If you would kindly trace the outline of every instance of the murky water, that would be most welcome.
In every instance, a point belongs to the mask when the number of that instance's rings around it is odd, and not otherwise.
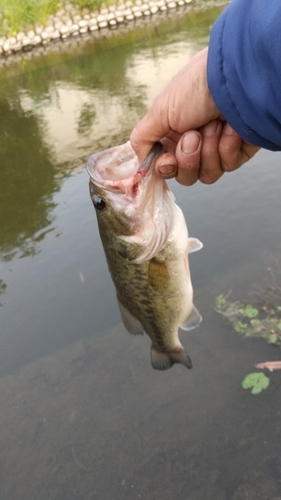
[[[246,499],[278,500],[281,488],[280,372],[270,374],[271,384],[267,390],[255,397],[242,389],[241,382],[257,362],[280,358],[280,352],[261,340],[242,340],[213,309],[215,297],[232,289],[235,298],[244,298],[253,284],[261,281],[270,263],[270,253],[279,256],[281,239],[280,154],[263,151],[239,171],[225,176],[215,185],[185,188],[172,181],[171,186],[185,214],[191,235],[204,241],[204,249],[190,258],[196,305],[205,319],[197,330],[180,334],[191,355],[194,366],[192,372],[178,365],[163,373],[150,367],[150,339],[130,336],[123,328],[98,234],[94,211],[88,193],[88,178],[84,168],[85,159],[93,152],[127,140],[130,130],[144,113],[152,98],[191,55],[207,43],[210,27],[221,10],[218,6],[201,12],[179,13],[133,31],[79,42],[75,50],[11,66],[0,74],[0,111],[2,125],[0,135],[0,303],[0,386],[1,408],[0,500],[81,500],[137,499],[156,500],[239,500]]]

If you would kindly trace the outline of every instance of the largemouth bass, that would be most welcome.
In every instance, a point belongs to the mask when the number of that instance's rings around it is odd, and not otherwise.
[[[193,304],[193,292],[187,254],[200,249],[203,245],[198,239],[189,238],[184,216],[165,180],[156,174],[154,170],[155,161],[162,153],[162,143],[156,143],[148,156],[139,167],[136,156],[129,142],[95,154],[88,159],[87,168],[90,178],[90,195],[96,210],[99,230],[111,275],[116,288],[119,307],[124,326],[132,334],[147,333],[152,340],[151,355],[151,362],[154,369],[163,370],[170,368],[174,363],[181,363],[188,368],[192,368],[191,360],[179,340],[178,329],[190,330],[198,326],[202,318]]]

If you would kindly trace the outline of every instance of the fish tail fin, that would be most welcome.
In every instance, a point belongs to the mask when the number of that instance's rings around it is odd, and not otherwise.
[[[157,370],[164,370],[168,369],[174,365],[172,364],[178,363],[182,364],[189,369],[193,368],[192,367],[192,363],[190,358],[186,352],[183,347],[177,350],[168,352],[162,351],[157,349],[152,346],[151,351],[151,363],[153,368]]]

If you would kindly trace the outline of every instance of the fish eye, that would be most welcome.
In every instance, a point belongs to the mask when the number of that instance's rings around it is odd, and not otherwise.
[[[93,197],[93,203],[96,209],[101,210],[103,210],[104,209],[106,205],[104,200],[98,196],[97,195]]]

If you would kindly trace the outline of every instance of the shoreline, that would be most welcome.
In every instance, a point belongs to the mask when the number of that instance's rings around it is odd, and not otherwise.
[[[111,31],[143,19],[148,19],[156,14],[168,12],[181,7],[195,5],[194,0],[137,0],[134,2],[130,0],[125,0],[127,1],[101,9],[98,11],[91,11],[85,8],[81,11],[77,10],[71,3],[66,3],[65,8],[50,16],[45,26],[38,26],[32,30],[25,32],[21,31],[16,35],[12,37],[0,37],[0,63],[9,59],[14,59],[17,55],[23,56],[29,52],[44,48],[67,40],[101,32]]]

